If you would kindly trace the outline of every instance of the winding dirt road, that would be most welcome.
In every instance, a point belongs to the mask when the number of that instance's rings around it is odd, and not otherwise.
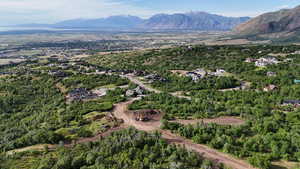
[[[181,137],[174,134],[168,131],[164,131],[161,131],[162,135],[162,137],[168,141],[168,142],[173,144],[180,145],[185,148],[196,152],[211,160],[221,163],[228,167],[235,169],[256,169],[246,162],[242,160],[238,159],[226,154],[213,149],[205,145],[193,143],[192,141]]]
[[[242,160],[233,157],[227,154],[220,152],[209,147],[208,146],[194,143],[190,140],[184,138],[174,134],[169,131],[164,130],[160,129],[161,124],[160,120],[161,116],[158,118],[148,122],[140,122],[135,120],[128,110],[128,106],[137,100],[142,98],[133,98],[126,102],[119,103],[114,105],[115,107],[113,111],[114,116],[124,121],[124,124],[118,127],[111,129],[104,133],[88,138],[82,138],[73,143],[63,145],[70,148],[77,144],[81,143],[92,142],[96,141],[104,137],[109,135],[113,132],[132,126],[139,130],[145,131],[147,132],[158,131],[162,134],[162,138],[166,139],[170,144],[174,144],[182,146],[189,150],[194,151],[202,155],[207,158],[217,162],[225,164],[225,165],[234,169],[256,169],[251,166],[246,162]],[[56,149],[59,145],[38,145],[25,148],[10,151],[8,154],[12,154],[25,151],[32,150],[43,150],[44,146],[48,146],[50,150],[51,149]]]
[[[160,129],[161,123],[159,119],[154,120],[149,122],[140,122],[135,120],[129,112],[128,110],[128,106],[136,100],[141,99],[139,98],[135,98],[125,102],[117,104],[116,103],[113,113],[116,117],[124,120],[124,124],[127,126],[132,126],[139,130],[145,131],[147,132],[156,131],[160,131],[162,135],[162,138],[166,139],[168,142],[173,144],[180,145],[190,150],[197,152],[207,158],[216,161],[234,169],[256,169],[250,165],[246,162],[242,160],[238,159],[226,154],[213,149],[205,145],[197,144],[193,143],[192,141],[179,136],[174,134],[169,131],[163,130]]]
[[[142,122],[136,121],[132,115],[128,110],[128,106],[137,100],[141,99],[141,97],[133,98],[128,101],[119,103],[114,105],[114,109],[112,113],[113,113],[116,118],[124,120],[124,124],[119,127],[110,130],[104,133],[95,136],[90,138],[82,138],[78,140],[74,143],[65,144],[64,147],[72,147],[76,144],[96,141],[104,137],[109,135],[113,132],[132,126],[139,130],[148,132],[157,131],[161,132],[162,138],[166,139],[169,143],[179,145],[196,152],[202,155],[207,158],[217,162],[225,164],[225,165],[234,169],[256,169],[250,165],[245,161],[235,158],[227,154],[220,152],[209,147],[205,145],[197,144],[193,143],[192,141],[179,136],[174,134],[169,131],[164,130],[160,129],[161,124],[160,120],[162,115],[155,119],[151,121],[147,122]],[[161,93],[161,91],[152,88],[144,84],[144,83],[132,76],[125,76],[132,82],[140,86],[149,91],[157,93]],[[44,146],[40,145],[35,147],[30,147],[12,151],[9,153],[13,153],[35,149],[40,150]],[[178,121],[184,124],[198,122],[196,121]],[[47,145],[50,149],[54,149],[58,147],[58,145]],[[243,123],[235,120],[231,123]],[[216,122],[216,120],[211,121],[207,120],[206,123],[212,122]],[[185,98],[183,96],[179,96],[174,94],[173,95],[181,98]]]

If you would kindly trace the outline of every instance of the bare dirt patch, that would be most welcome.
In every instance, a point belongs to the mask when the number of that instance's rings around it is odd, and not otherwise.
[[[58,83],[54,86],[60,90],[60,92],[64,94],[67,93],[67,90],[65,86],[61,83]]]
[[[184,94],[185,93],[180,91],[178,92],[170,93],[171,95],[175,97],[182,98],[189,100],[193,99],[189,96],[185,96]]]
[[[135,100],[139,100],[141,98],[135,98],[126,102],[120,103],[115,105],[115,107],[113,111],[113,114],[118,118],[123,119],[125,125],[130,126],[132,126],[139,130],[148,131],[153,131],[159,129],[161,125],[160,118],[161,120],[162,115],[156,116],[154,118],[147,122],[144,122],[136,121],[134,115],[128,111],[128,105],[132,104]]]
[[[160,118],[158,115],[158,119],[150,121],[151,122],[140,122],[135,120],[131,115],[127,113],[128,111],[127,107],[131,104],[136,100],[140,99],[139,97],[123,103],[116,104],[115,107],[116,106],[113,112],[116,117],[124,120],[124,124],[128,126],[133,126],[139,130],[141,130],[149,132],[156,131],[160,131],[162,135],[162,137],[168,141],[169,143],[179,145],[203,155],[205,157],[215,161],[219,163],[222,163],[229,167],[236,169],[254,169],[254,167],[253,167],[243,160],[237,159],[231,156],[226,154],[210,148],[204,145],[194,143],[191,141],[182,137],[178,136],[174,134],[169,131],[163,130],[160,129],[161,123],[159,119]],[[226,118],[226,120],[230,120],[228,119]]]
[[[273,53],[270,53],[267,55],[277,57],[285,57],[289,55],[290,54],[284,53],[275,53],[277,54]]]
[[[245,121],[239,118],[230,116],[221,116],[223,117],[213,118],[203,119],[187,120],[177,120],[173,121],[184,125],[190,125],[188,124],[194,125],[198,123],[205,123],[203,124],[215,123],[221,125],[242,125],[246,122]]]
[[[277,169],[296,169],[300,168],[300,163],[298,162],[281,161],[275,161],[277,162],[273,162],[272,165],[273,165],[272,168]]]
[[[7,152],[8,155],[11,155],[17,153],[29,151],[43,151],[45,147],[47,147],[51,149],[51,148],[55,148],[56,147],[55,145],[47,144],[38,144],[40,145],[36,145],[22,148],[13,150]]]
[[[171,70],[170,72],[174,73],[172,74],[177,74],[181,76],[185,76],[188,71],[184,70]]]

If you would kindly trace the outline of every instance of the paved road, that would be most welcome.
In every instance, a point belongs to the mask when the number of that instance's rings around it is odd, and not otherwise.
[[[141,81],[134,76],[132,75],[123,75],[125,76],[121,76],[127,78],[133,83],[140,86],[141,87],[151,92],[158,93],[162,93],[161,91],[153,88],[147,85],[146,85]]]
[[[146,90],[150,91],[151,92],[157,93],[161,93],[163,92],[157,89],[152,88],[151,86],[147,85],[136,77],[132,75],[124,75],[126,76],[121,76],[127,78],[133,83],[140,86]],[[169,93],[175,97],[189,99],[187,100],[191,100],[191,97],[187,96],[184,96],[176,92],[174,93]]]

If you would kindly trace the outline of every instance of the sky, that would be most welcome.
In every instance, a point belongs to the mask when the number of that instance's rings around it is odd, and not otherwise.
[[[147,18],[154,14],[163,13],[181,13],[193,11],[201,11],[228,16],[247,16],[254,17],[262,13],[274,11],[285,8],[291,8],[300,5],[300,0],[0,0],[0,25],[12,25],[30,23],[53,23],[69,19],[86,18],[97,18],[106,17],[114,15],[132,15],[139,16],[143,18]]]

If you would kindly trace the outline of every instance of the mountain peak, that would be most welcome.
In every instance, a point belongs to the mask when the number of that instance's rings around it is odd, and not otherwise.
[[[146,28],[170,30],[188,30],[219,31],[223,31],[230,30],[237,25],[246,21],[250,19],[251,18],[247,18],[243,17],[241,18],[227,17],[214,14],[210,14],[206,12],[197,12],[192,11],[194,12],[183,13],[167,14],[158,14],[145,21],[140,27]]]
[[[243,35],[255,35],[268,34],[275,33],[290,32],[297,31],[300,27],[300,6],[298,6],[292,9],[284,9],[274,12],[266,13],[259,16],[247,22],[236,27],[235,30],[238,34]]]
[[[56,28],[90,28],[97,29],[130,30],[134,30],[138,29],[145,30],[190,30],[213,31],[224,31],[231,30],[235,26],[248,20],[247,18],[241,18],[227,17],[200,11],[193,11],[186,13],[164,14],[157,14],[148,19],[143,19],[136,16],[128,15],[122,15],[110,16],[105,18],[91,19],[74,19],[64,21],[48,26]]]

